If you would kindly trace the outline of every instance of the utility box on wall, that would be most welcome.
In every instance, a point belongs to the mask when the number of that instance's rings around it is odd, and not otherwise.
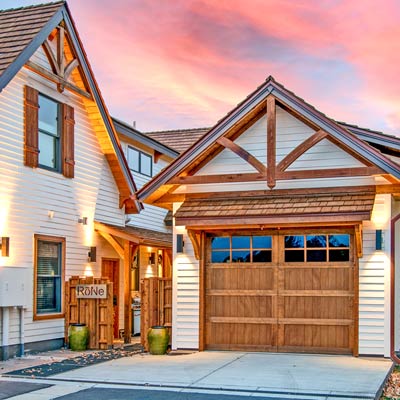
[[[0,307],[27,306],[27,277],[28,269],[20,267],[0,267]]]

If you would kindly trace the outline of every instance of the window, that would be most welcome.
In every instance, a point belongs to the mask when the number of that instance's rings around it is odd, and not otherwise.
[[[74,158],[74,109],[70,106],[66,104],[60,103],[38,92],[37,90],[25,85],[25,123],[24,164],[29,167],[34,168],[38,167],[62,173],[66,178],[74,178],[74,167],[75,163]]]
[[[35,256],[34,293],[34,319],[41,319],[58,317],[62,317],[63,307],[63,291],[65,252],[65,238],[35,235]]]
[[[328,262],[344,262],[349,261],[350,254],[349,250],[350,246],[350,235],[346,234],[331,234],[327,235],[323,234],[317,234],[315,235],[291,235],[285,236],[285,262]]]
[[[39,110],[38,117],[39,139],[39,166],[45,168],[51,169],[59,171],[61,167],[60,162],[61,145],[60,140],[59,113],[60,115],[59,103],[49,98],[39,94]]]
[[[211,262],[214,263],[243,263],[272,262],[272,236],[227,236],[225,237],[215,237],[211,238]]]
[[[133,148],[129,146],[128,149],[128,164],[131,171],[136,172],[148,176],[152,177],[152,158],[150,155]]]

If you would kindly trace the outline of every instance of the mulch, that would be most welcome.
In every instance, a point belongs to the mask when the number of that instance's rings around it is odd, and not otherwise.
[[[381,399],[384,400],[400,399],[400,366],[396,366],[390,376],[385,386]]]
[[[56,362],[47,363],[33,367],[25,368],[7,372],[1,376],[18,377],[28,377],[32,378],[39,377],[48,377],[52,375],[58,374],[79,368],[85,367],[112,360],[124,357],[128,357],[143,352],[143,348],[139,343],[121,348],[91,352],[77,357],[71,358]]]

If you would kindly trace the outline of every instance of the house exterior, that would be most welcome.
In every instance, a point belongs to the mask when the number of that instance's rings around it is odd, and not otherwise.
[[[130,277],[134,256],[142,240],[136,233],[126,234],[123,239],[112,236],[116,226],[124,229],[127,215],[138,213],[143,208],[135,197],[136,187],[115,129],[97,85],[67,5],[63,2],[58,2],[0,12],[0,175],[2,179],[0,190],[0,235],[1,239],[0,276],[0,360],[29,351],[60,348],[64,341],[64,316],[66,311],[64,283],[71,276],[105,276],[119,284],[115,297],[116,301],[115,318],[129,340],[131,332],[131,306]]]
[[[395,272],[399,257],[395,250],[399,204],[398,200],[400,172],[399,156],[400,142],[398,138],[332,120],[270,77],[264,83],[206,133],[182,152],[178,158],[137,192],[138,200],[173,210],[173,348],[299,352],[382,355],[389,356],[398,348],[399,334],[395,307],[399,304],[395,294],[398,281]],[[164,143],[173,142],[171,132],[158,132],[149,134]]]

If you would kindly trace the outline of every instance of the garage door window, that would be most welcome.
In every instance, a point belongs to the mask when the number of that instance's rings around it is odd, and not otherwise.
[[[233,236],[229,237],[215,237],[211,239],[211,263],[244,263],[271,262],[272,258],[272,240],[271,236]]]
[[[346,234],[332,234],[330,235],[289,235],[285,236],[285,262],[345,262],[349,261],[349,255],[350,237]]]

